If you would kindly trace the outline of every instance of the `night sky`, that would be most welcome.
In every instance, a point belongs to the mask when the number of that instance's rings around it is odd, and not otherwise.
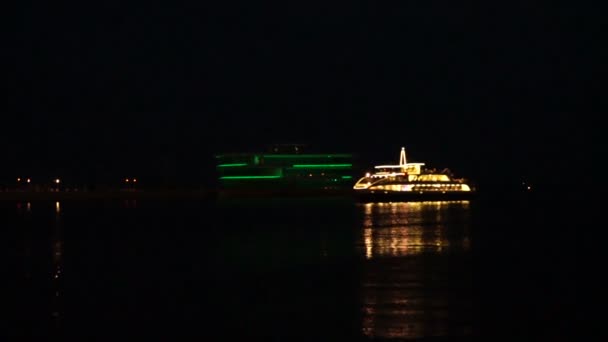
[[[59,176],[76,181],[101,182],[132,175],[155,182],[206,182],[212,173],[214,153],[262,150],[271,143],[305,143],[318,150],[354,153],[362,164],[397,162],[400,147],[405,145],[410,161],[421,161],[482,182],[507,182],[524,177],[552,182],[564,175],[554,171],[557,163],[581,161],[580,141],[587,137],[581,118],[594,113],[599,86],[593,82],[604,53],[595,48],[597,28],[592,9],[541,5],[531,1],[509,2],[507,7],[473,7],[451,2],[422,1],[325,4],[321,6],[305,3],[266,6],[252,1],[213,6],[205,2],[156,4],[124,1],[115,6],[108,2],[69,4],[43,2],[29,7],[22,5],[15,17],[14,37],[5,44],[8,70],[3,77],[8,100],[4,104],[2,180],[10,180],[21,173],[41,178]]]

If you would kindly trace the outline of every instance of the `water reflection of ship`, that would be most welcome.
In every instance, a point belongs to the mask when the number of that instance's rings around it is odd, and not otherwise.
[[[462,336],[471,334],[471,300],[469,291],[471,278],[467,260],[470,254],[469,205],[468,201],[445,202],[368,203],[360,205],[364,219],[360,239],[361,252],[366,258],[362,272],[361,303],[363,335],[374,338],[416,338],[434,336]]]
[[[424,253],[438,253],[452,251],[459,249],[468,250],[470,243],[468,227],[470,201],[426,201],[422,202],[366,203],[361,205],[364,211],[364,221],[363,231],[365,254],[368,259],[376,257],[392,257],[414,255]],[[461,238],[460,242],[453,240],[454,236]]]

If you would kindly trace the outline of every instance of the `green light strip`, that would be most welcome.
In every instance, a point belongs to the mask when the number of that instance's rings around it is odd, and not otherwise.
[[[348,168],[352,167],[352,164],[294,164],[293,167],[296,168]]]
[[[281,178],[281,176],[223,176],[218,179],[274,179]]]
[[[237,167],[249,165],[245,163],[232,163],[230,164],[220,164],[216,166],[219,167]]]
[[[331,155],[325,154],[264,154],[263,157],[266,158],[287,159],[300,158],[352,158],[352,155],[348,154],[329,154]]]
[[[352,176],[343,176],[340,178],[345,179],[352,179]]]

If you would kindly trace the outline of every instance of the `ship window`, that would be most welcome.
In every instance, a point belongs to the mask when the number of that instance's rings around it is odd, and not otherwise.
[[[444,174],[428,174],[426,175],[419,175],[418,178],[419,181],[442,182],[449,182],[450,180],[449,176]]]

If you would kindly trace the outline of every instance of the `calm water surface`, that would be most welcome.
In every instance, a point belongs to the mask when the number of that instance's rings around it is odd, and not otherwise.
[[[138,337],[165,340],[197,339],[234,340],[259,337],[271,340],[354,340],[439,338],[464,340],[479,337],[564,337],[575,315],[573,270],[575,257],[572,247],[565,244],[574,234],[556,220],[552,221],[528,199],[512,201],[488,202],[355,203],[348,199],[269,199],[261,200],[227,200],[220,202],[174,201],[60,202],[1,202],[2,223],[10,242],[15,300],[9,311],[14,319],[9,328],[11,340],[56,338],[60,339],[101,340]]]

